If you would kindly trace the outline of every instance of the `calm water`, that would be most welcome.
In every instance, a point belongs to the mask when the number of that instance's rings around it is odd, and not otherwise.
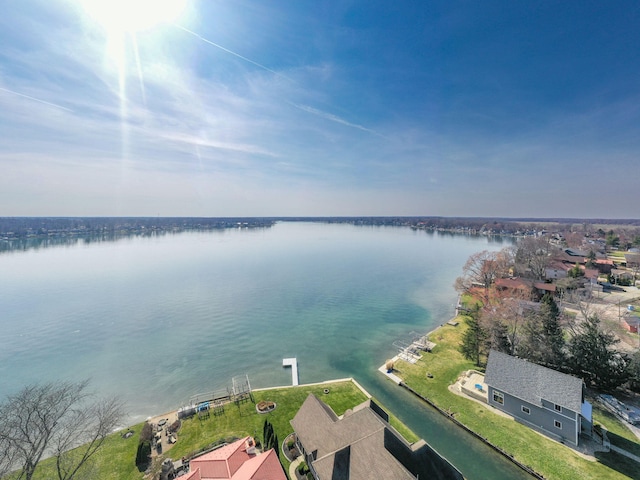
[[[484,249],[498,249],[504,246],[479,238],[432,234],[403,228],[297,223],[280,223],[270,229],[181,234],[4,254],[0,256],[0,396],[9,393],[28,383],[59,379],[77,380],[90,377],[94,388],[102,394],[118,394],[124,398],[134,421],[181,406],[194,394],[225,388],[234,376],[248,374],[253,387],[289,385],[291,372],[282,368],[282,357],[298,357],[301,383],[353,376],[453,463],[469,478],[517,478],[519,473],[455,428],[375,372],[378,366],[395,353],[392,341],[409,338],[412,331],[423,333],[451,318],[457,296],[452,286],[469,254]]]

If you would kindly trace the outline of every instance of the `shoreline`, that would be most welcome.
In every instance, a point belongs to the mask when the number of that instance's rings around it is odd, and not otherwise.
[[[353,377],[344,377],[342,378],[332,379],[319,382],[315,382],[296,385],[287,385],[267,387],[257,388],[250,390],[253,392],[261,392],[265,391],[286,389],[316,386],[327,385],[346,382],[352,382],[369,400],[373,396]],[[145,422],[154,423],[162,419],[174,416],[177,421],[178,417],[178,412],[181,407],[167,411],[163,413],[149,416],[140,422],[121,427],[113,432],[121,431],[129,429],[135,425]]]
[[[391,373],[387,370],[386,365],[389,360],[386,360],[377,370],[384,375],[399,386],[404,381],[394,374],[392,369]],[[446,324],[452,324],[449,322],[454,322],[459,315],[457,313],[452,319],[434,328],[426,333],[423,337],[428,337],[437,331],[441,328]],[[402,358],[401,354],[397,354],[390,359],[394,364],[399,360],[406,361],[406,359]],[[458,307],[456,307],[456,314],[458,310]],[[459,296],[458,298],[458,306],[459,304]]]

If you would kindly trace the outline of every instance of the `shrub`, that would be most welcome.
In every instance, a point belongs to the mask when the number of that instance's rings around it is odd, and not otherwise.
[[[153,431],[152,427],[150,423],[146,422],[143,427],[140,433],[140,443],[145,442],[149,442],[152,440],[153,436]]]
[[[135,463],[139,471],[142,472],[146,470],[149,464],[151,453],[151,445],[150,441],[141,441],[138,446]]]
[[[174,423],[173,422],[169,428],[169,430],[172,432],[176,432],[180,429],[181,425],[181,421],[180,420],[176,420]]]
[[[304,475],[310,471],[307,464],[303,460],[297,468],[298,471],[300,475]]]

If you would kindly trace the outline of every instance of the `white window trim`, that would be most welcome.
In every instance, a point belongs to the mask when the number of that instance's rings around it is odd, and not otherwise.
[[[496,390],[494,390],[493,393],[493,401],[496,403],[504,406],[504,395],[503,393]],[[496,397],[500,398],[502,400],[501,402],[497,400],[496,401]]]
[[[554,427],[559,429],[562,430],[562,422],[558,421],[559,420],[554,420]]]
[[[530,415],[530,408],[526,406],[522,405],[521,407],[521,411],[526,414],[529,415]]]

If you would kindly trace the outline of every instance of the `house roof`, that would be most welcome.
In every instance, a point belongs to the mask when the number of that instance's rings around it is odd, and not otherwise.
[[[274,449],[270,449],[269,451],[254,457],[242,464],[232,477],[232,480],[287,480],[279,460]]]
[[[541,405],[542,399],[546,400],[575,412],[581,412],[583,388],[583,381],[578,378],[493,350],[489,354],[485,377],[485,383],[489,386],[514,396],[534,405]]]
[[[589,254],[586,252],[575,249],[567,248],[563,250],[565,251],[564,252],[570,256],[581,257],[585,257]]]
[[[547,269],[553,269],[567,272],[569,270],[573,267],[564,262],[560,259],[554,259],[549,262]]]
[[[624,316],[624,321],[630,326],[634,326],[636,327],[640,326],[640,318],[636,317],[628,316]]]
[[[609,265],[613,266],[614,264],[613,260],[607,259],[603,259],[599,258],[595,260],[596,265],[597,264],[604,265]]]
[[[556,292],[556,285],[554,284],[546,283],[542,282],[538,282],[533,285],[537,288],[537,289],[550,292]]]
[[[184,480],[251,480],[255,479],[264,480],[287,480],[274,450],[258,455],[248,453],[249,443],[253,438],[246,437],[190,460],[190,472]]]
[[[599,277],[600,273],[597,269],[584,268],[584,277],[588,279],[596,279]]]
[[[378,408],[370,399],[362,405],[346,412],[342,418],[338,418],[329,408],[311,393],[305,401],[291,422],[300,442],[308,454],[312,454],[314,458],[313,465],[321,478],[335,478],[334,475],[351,480],[370,479],[372,472],[384,472],[384,479],[395,480],[412,479],[416,478],[386,449],[385,435],[392,434],[401,439],[391,428],[374,410]],[[406,448],[410,450],[411,446],[402,439]],[[346,475],[341,476],[340,471]]]
[[[500,288],[515,289],[528,290],[532,288],[534,282],[531,280],[519,277],[508,277],[506,278],[499,278],[495,280],[495,286]]]

